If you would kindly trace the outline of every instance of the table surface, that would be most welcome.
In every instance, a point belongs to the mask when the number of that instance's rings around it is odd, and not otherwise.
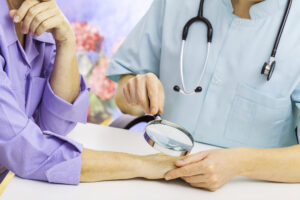
[[[300,184],[283,184],[258,181],[240,177],[233,180],[228,184],[216,192],[212,193],[200,189],[192,188],[180,180],[170,182],[160,181],[150,181],[141,179],[137,179],[122,181],[113,181],[94,183],[85,183],[78,186],[73,186],[52,184],[36,181],[24,180],[14,176],[0,200],[33,200],[37,199],[50,200],[82,200],[117,199],[132,200],[139,199],[148,200],[153,199],[180,200],[184,199],[191,200],[197,199],[210,200],[232,200],[236,199],[240,200],[269,199],[277,200],[275,199],[300,200]],[[145,142],[141,133],[90,124],[84,125],[80,124],[72,131],[68,137],[83,144],[87,148],[98,150],[124,152],[143,155],[157,153]],[[215,148],[202,144],[196,144],[193,152]]]

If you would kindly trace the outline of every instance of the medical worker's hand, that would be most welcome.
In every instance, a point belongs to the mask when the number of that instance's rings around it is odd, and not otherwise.
[[[164,91],[162,84],[155,74],[151,73],[147,73],[149,74],[142,75],[138,75],[131,78],[124,84],[123,89],[123,94],[128,104],[132,105],[133,106],[140,106],[146,114],[150,114],[154,115],[163,113],[164,107],[165,96]]]
[[[190,156],[176,162],[176,166],[180,168],[173,170],[166,174],[165,179],[170,180],[174,179],[181,178],[194,187],[202,188],[211,191],[215,191],[220,188],[227,183],[233,178],[241,175],[242,171],[241,163],[242,164],[243,157],[247,157],[238,149],[222,149],[218,150],[213,150],[201,152],[197,154]]]
[[[21,6],[18,10],[11,10],[9,13],[10,17],[14,20],[15,23],[21,23],[21,31],[24,35],[29,33],[33,35],[39,36],[45,32],[49,32],[53,34],[57,44],[65,42],[71,40],[71,42],[75,42],[75,37],[71,27],[67,20],[59,8],[54,0],[40,0],[42,1],[34,0],[25,0]]]

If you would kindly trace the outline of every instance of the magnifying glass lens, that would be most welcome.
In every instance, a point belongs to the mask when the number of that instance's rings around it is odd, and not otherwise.
[[[177,128],[170,126],[162,124],[152,124],[146,127],[146,132],[149,137],[156,143],[163,147],[171,150],[184,152],[185,151],[189,151],[193,146],[193,141],[181,130]]]

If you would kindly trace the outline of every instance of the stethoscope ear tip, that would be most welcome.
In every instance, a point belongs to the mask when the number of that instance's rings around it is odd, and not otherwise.
[[[197,93],[203,92],[202,91],[202,86],[201,88],[200,86],[196,88],[195,91]]]
[[[176,92],[180,92],[181,89],[180,88],[177,84],[176,86],[174,86],[173,90]]]

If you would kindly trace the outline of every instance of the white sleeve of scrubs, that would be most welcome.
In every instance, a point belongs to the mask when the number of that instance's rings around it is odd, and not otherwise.
[[[154,0],[154,1],[150,9],[147,13],[137,25],[114,56],[113,57],[109,66],[106,76],[117,83],[121,75],[130,74],[143,74],[151,72],[159,76],[159,69],[161,52],[162,34],[162,30],[163,18],[165,6],[165,0]]]

